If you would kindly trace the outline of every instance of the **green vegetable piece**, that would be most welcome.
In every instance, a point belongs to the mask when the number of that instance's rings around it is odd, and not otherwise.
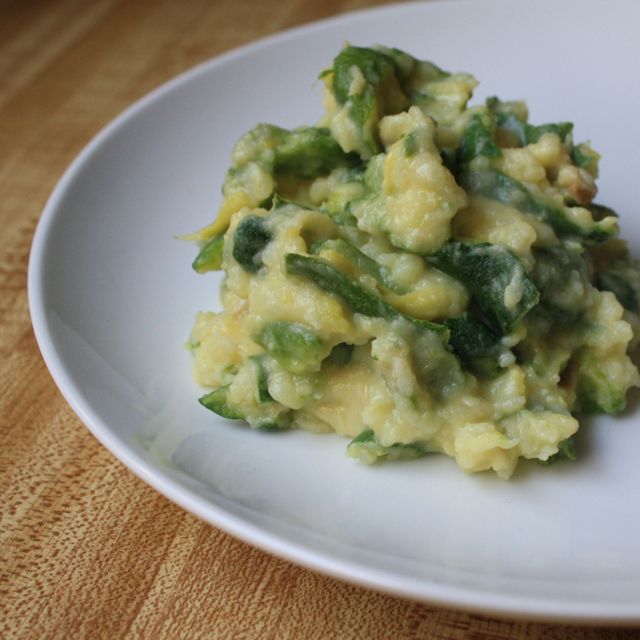
[[[294,427],[294,423],[292,419],[292,413],[289,411],[279,415],[276,419],[259,418],[251,424],[250,423],[251,428],[266,432],[273,433],[288,430]]]
[[[606,271],[595,275],[595,283],[598,289],[612,292],[623,307],[629,311],[637,313],[639,308],[638,292],[634,288],[623,275],[614,271]]]
[[[244,416],[236,409],[228,405],[227,398],[228,385],[214,390],[207,394],[199,398],[200,404],[222,417],[233,420],[239,420],[244,419]]]
[[[366,429],[351,441],[347,447],[347,455],[366,463],[372,463],[380,459],[395,460],[415,459],[428,453],[423,446],[418,443],[412,443],[408,444],[400,443],[395,443],[390,446],[384,446],[379,443],[371,429]]]
[[[405,292],[393,279],[391,272],[386,266],[380,264],[346,241],[342,239],[331,239],[323,241],[312,247],[312,251],[318,255],[323,250],[333,250],[343,255],[362,273],[372,276],[378,283],[391,290],[400,294]]]
[[[539,296],[537,289],[525,272],[524,268],[518,259],[504,247],[487,243],[473,243],[457,241],[452,241],[445,244],[436,254],[427,257],[428,261],[436,267],[460,281],[466,287],[491,328],[502,335],[510,333],[521,319],[537,304]]]
[[[267,324],[255,339],[283,368],[297,375],[319,370],[321,361],[326,354],[325,346],[322,340],[310,329],[304,324],[294,322],[278,321]]]
[[[510,108],[508,104],[502,103],[496,96],[488,99],[486,103],[488,108],[495,115],[497,127],[507,131],[516,139],[520,146],[524,146],[538,141],[542,135],[549,132],[557,134],[563,143],[568,142],[573,129],[573,124],[569,122],[549,123],[536,126],[530,124],[523,120]]]
[[[464,376],[458,360],[444,343],[440,336],[431,331],[418,331],[410,340],[410,351],[412,366],[416,379],[427,388],[430,394],[435,400],[442,401],[449,395],[456,392],[464,382]]]
[[[589,248],[588,256],[593,272],[593,283],[600,291],[608,291],[614,294],[618,301],[626,310],[636,314],[640,313],[640,263],[630,256],[626,243],[614,239],[613,242]]]
[[[552,123],[535,126],[528,123],[517,114],[509,103],[503,103],[496,96],[488,99],[486,103],[496,120],[497,129],[503,132],[507,132],[514,146],[523,146],[537,142],[544,133],[551,132],[557,134],[570,153],[573,162],[577,167],[585,169],[595,176],[597,175],[599,155],[586,144],[582,143],[576,145],[572,143],[573,124],[569,122]]]
[[[589,276],[586,263],[580,254],[564,246],[560,245],[534,250],[534,266],[530,276],[540,293],[540,302],[535,313],[543,312],[556,325],[564,326],[575,323],[581,319],[585,310],[585,292],[589,284]]]
[[[382,153],[370,158],[363,175],[363,184],[365,189],[364,198],[368,205],[372,205],[374,199],[380,199],[383,194],[384,176],[384,167],[386,155]]]
[[[259,423],[252,427],[261,431],[270,432],[278,432],[287,430],[291,428],[291,421],[284,421],[282,422],[267,422]]]
[[[286,270],[290,274],[306,278],[322,289],[337,296],[356,313],[366,316],[383,318],[389,320],[404,318],[419,328],[441,334],[446,332],[446,328],[442,325],[405,316],[391,305],[354,282],[347,276],[327,262],[318,258],[304,256],[297,254],[288,254],[285,259]]]
[[[510,141],[514,141],[517,146],[523,146],[526,144],[527,134],[526,130],[527,124],[517,116],[514,113],[505,111],[496,113],[496,125],[497,129],[508,132],[510,136]]]
[[[444,397],[448,391],[458,387],[463,378],[457,360],[445,347],[441,334],[448,334],[446,326],[406,316],[374,294],[361,287],[344,274],[323,260],[289,253],[285,260],[288,273],[306,278],[327,292],[338,296],[356,313],[371,317],[380,317],[391,321],[402,318],[419,330],[413,340],[411,354],[416,376],[436,398]]]
[[[421,99],[430,97],[425,91],[429,84],[436,81],[441,80],[451,75],[429,61],[419,60],[415,58],[403,51],[396,48],[377,48],[392,58],[396,69],[396,75],[403,91],[409,98],[412,103],[415,102],[421,107]]]
[[[285,259],[286,269],[289,274],[305,277],[322,289],[339,297],[356,313],[372,317],[380,317],[391,320],[399,317],[399,312],[393,307],[374,294],[370,293],[326,261],[297,254],[288,254]]]
[[[588,171],[595,175],[597,174],[599,155],[586,144],[579,144],[572,147],[571,156],[572,160],[575,165]]]
[[[407,99],[398,82],[394,60],[390,55],[374,49],[357,47],[345,47],[333,61],[333,90],[338,104],[347,106],[350,117],[360,131],[367,157],[380,151],[381,147],[377,134],[377,126],[379,119],[388,114],[399,112],[407,106]],[[354,67],[358,69],[365,82],[363,87],[357,93],[351,93],[354,79],[353,72]]]
[[[360,165],[354,167],[339,169],[332,174],[332,180],[335,180],[336,188],[329,194],[329,198],[321,205],[321,210],[326,212],[336,224],[342,226],[353,227],[357,227],[357,221],[351,211],[352,202],[357,201],[365,189],[364,184],[364,174],[365,170],[364,166]],[[343,188],[343,185],[349,185],[353,188]]]
[[[257,272],[262,265],[261,253],[272,238],[272,233],[268,228],[264,219],[255,215],[249,215],[240,222],[235,231],[233,237],[233,249],[232,254],[235,260],[248,272]]]
[[[543,222],[548,223],[560,237],[575,237],[595,242],[602,242],[615,235],[617,228],[616,224],[605,224],[607,220],[597,222],[585,227],[570,220],[563,209],[540,198],[535,196],[520,182],[495,169],[481,170],[471,170],[467,168],[459,176],[459,181],[464,188],[472,194],[482,196],[516,208],[522,212],[532,214]]]
[[[254,364],[256,368],[256,384],[257,398],[260,403],[269,402],[273,400],[273,399],[268,390],[268,382],[269,372],[266,365],[265,358],[262,356],[250,356],[249,358]]]
[[[576,441],[575,436],[571,436],[559,443],[559,451],[552,457],[559,459],[567,459],[573,461],[577,460],[576,447]]]
[[[496,158],[501,156],[501,152],[493,137],[494,124],[490,115],[488,112],[478,112],[471,117],[464,130],[457,152],[457,164],[460,165],[467,163],[479,156],[491,158]]]
[[[561,460],[575,461],[577,459],[576,448],[575,435],[561,441],[558,445],[558,452],[551,456],[546,461],[540,460],[538,462],[543,465],[549,465]]]
[[[578,367],[576,389],[576,402],[573,409],[578,413],[589,414],[605,413],[614,415],[623,411],[626,405],[625,389],[617,388],[603,370],[597,358],[589,352],[584,352],[577,357]]]
[[[247,420],[247,417],[235,408],[228,404],[227,397],[229,385],[218,388],[199,398],[200,404],[222,417],[231,420]],[[270,432],[281,431],[291,428],[292,424],[291,416],[288,412],[273,420],[259,418],[255,421],[252,421],[249,426],[253,429]]]
[[[500,337],[492,332],[477,318],[471,312],[465,312],[461,317],[448,319],[443,323],[450,329],[449,346],[471,372],[482,378],[492,378],[500,372],[501,367],[499,363],[500,356],[508,352],[502,343]]]
[[[380,85],[390,74],[394,74],[395,68],[393,59],[384,53],[371,48],[349,46],[342,49],[333,61],[333,88],[336,98],[340,104],[345,104],[350,98],[350,91],[353,80],[352,67],[357,67],[362,74],[367,83],[373,87]]]
[[[276,175],[290,175],[302,178],[310,179],[330,173],[335,167],[359,164],[360,160],[356,154],[346,154],[327,128],[311,127],[302,127],[288,131],[279,128],[276,138],[278,142],[274,149],[273,168]]]
[[[569,122],[561,122],[559,123],[551,123],[535,126],[527,124],[525,128],[525,144],[530,144],[535,143],[546,133],[556,133],[562,142],[566,142],[573,131],[573,123]]]
[[[277,177],[290,176],[305,179],[312,179],[329,173],[338,166],[348,167],[358,165],[360,160],[356,153],[345,153],[331,134],[329,128],[308,126],[288,130],[274,125],[261,123],[242,136],[235,147],[234,154],[236,161],[228,171],[225,187],[229,188],[234,185],[240,187],[250,179],[250,175],[255,169],[250,166],[256,164],[265,171]]]
[[[404,152],[406,157],[410,157],[416,154],[420,147],[415,131],[411,131],[405,136],[403,140],[403,144]]]
[[[204,273],[209,271],[221,269],[223,248],[224,244],[224,235],[222,234],[211,239],[202,246],[198,255],[192,264],[192,268],[198,273]]]

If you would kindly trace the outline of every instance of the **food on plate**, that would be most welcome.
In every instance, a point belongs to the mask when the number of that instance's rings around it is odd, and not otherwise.
[[[490,98],[483,104],[469,105],[477,81],[468,73],[450,73],[397,49],[345,46],[322,76],[325,86],[325,114],[319,125],[288,129],[261,123],[237,141],[223,187],[223,201],[215,221],[194,235],[201,248],[192,266],[199,273],[222,269],[222,312],[199,312],[190,337],[196,381],[209,389],[199,401],[216,414],[267,431],[301,428],[314,432],[336,432],[350,439],[347,454],[367,462],[443,452],[469,473],[490,469],[508,479],[521,457],[543,461],[575,457],[574,440],[580,414],[622,412],[628,388],[640,385],[640,376],[628,354],[639,338],[640,269],[618,236],[618,217],[610,208],[594,202],[599,155],[586,143],[574,143],[571,123],[530,124],[525,103]]]

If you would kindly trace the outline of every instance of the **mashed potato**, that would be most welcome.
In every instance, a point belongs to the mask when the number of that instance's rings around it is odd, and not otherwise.
[[[586,144],[573,144],[571,123],[531,125],[524,103],[488,99],[484,105],[467,106],[477,81],[467,74],[451,74],[396,49],[347,47],[324,73],[326,114],[319,125],[289,130],[261,124],[238,140],[223,188],[224,199],[216,221],[196,234],[201,249],[193,265],[197,272],[223,269],[222,313],[199,313],[191,335],[196,381],[210,389],[199,401],[217,414],[266,430],[301,428],[316,432],[336,432],[349,439],[348,454],[367,462],[440,452],[452,457],[465,472],[491,470],[508,479],[521,457],[543,461],[573,456],[578,414],[622,411],[627,390],[639,384],[640,378],[627,353],[637,338],[640,272],[618,236],[617,215],[594,200],[599,155]]]

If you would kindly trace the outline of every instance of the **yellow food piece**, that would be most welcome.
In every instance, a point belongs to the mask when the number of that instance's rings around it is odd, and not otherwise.
[[[476,195],[470,199],[469,206],[460,211],[456,216],[453,223],[455,235],[460,238],[471,238],[475,240],[501,245],[508,248],[525,262],[532,261],[531,249],[538,238],[535,225],[523,214],[514,208]]]
[[[383,219],[369,220],[363,215],[366,222],[360,226],[366,230],[372,232],[372,223],[388,232],[392,243],[396,246],[419,253],[433,253],[450,237],[450,221],[460,208],[467,204],[466,193],[456,183],[450,172],[444,167],[438,150],[433,140],[435,129],[433,121],[425,116],[417,107],[411,107],[408,112],[384,118],[380,124],[381,138],[387,150],[384,166],[383,190],[387,212]],[[407,156],[402,138],[411,133],[414,137],[417,150],[414,154]]]

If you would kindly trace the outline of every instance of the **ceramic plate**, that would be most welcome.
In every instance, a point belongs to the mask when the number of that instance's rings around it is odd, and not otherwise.
[[[527,98],[533,122],[574,120],[577,140],[590,139],[603,156],[599,199],[621,212],[623,233],[640,255],[637,183],[640,88],[633,65],[640,57],[640,4],[633,1],[540,0],[535,2],[476,0],[399,5],[340,17],[280,34],[201,65],[148,95],[101,132],[72,164],[49,200],[35,236],[29,274],[31,312],[38,342],[53,377],[78,416],[109,450],[153,487],[201,518],[258,547],[324,573],[384,591],[437,604],[497,614],[559,620],[640,621],[640,405],[633,396],[625,416],[584,421],[578,462],[545,468],[526,464],[509,483],[487,474],[467,476],[445,457],[367,467],[346,457],[342,438],[302,433],[263,434],[220,420],[196,403],[201,391],[190,378],[191,358],[184,347],[196,310],[216,308],[219,282],[216,275],[197,276],[190,268],[195,246],[175,238],[212,220],[220,200],[220,187],[234,140],[259,120],[288,127],[316,121],[321,113],[320,87],[313,82],[345,42],[397,46],[450,70],[471,71],[481,82],[475,100],[496,94],[504,98]]]

